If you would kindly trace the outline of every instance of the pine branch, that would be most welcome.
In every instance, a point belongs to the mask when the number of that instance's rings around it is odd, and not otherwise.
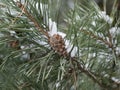
[[[21,73],[22,74],[20,75],[25,74],[30,80],[39,82],[40,81],[37,85],[41,87],[35,87],[31,84],[35,84],[34,85],[37,83],[32,82],[27,84],[28,80],[24,80],[24,77],[20,77],[19,79],[20,81],[19,85],[15,85],[17,86],[21,89],[31,88],[36,89],[44,88],[43,81],[41,85],[41,81],[42,80],[47,82],[45,86],[51,87],[52,86],[59,88],[59,84],[57,87],[56,83],[57,79],[60,84],[61,88],[67,87],[62,85],[65,83],[69,83],[70,85],[66,88],[73,88],[71,87],[72,85],[74,89],[78,89],[80,85],[86,85],[86,83],[87,82],[83,80],[86,79],[87,78],[83,76],[79,77],[77,77],[81,74],[77,72],[79,71],[89,78],[90,78],[90,83],[91,81],[91,79],[95,85],[96,84],[101,88],[106,90],[110,90],[115,85],[120,85],[120,83],[116,81],[115,81],[108,77],[107,80],[109,81],[105,82],[104,83],[104,79],[106,79],[106,77],[102,77],[101,75],[105,70],[105,74],[102,75],[104,75],[109,74],[109,72],[110,70],[110,74],[114,72],[110,69],[107,73],[107,69],[111,68],[111,65],[109,67],[107,63],[110,61],[107,62],[108,58],[105,57],[108,55],[109,57],[109,54],[108,54],[104,56],[104,51],[100,46],[100,49],[102,49],[103,56],[101,57],[105,59],[103,60],[101,58],[99,59],[98,60],[99,56],[99,50],[95,50],[96,49],[96,47],[90,47],[90,52],[88,51],[78,51],[78,55],[80,53],[83,55],[78,56],[79,59],[87,58],[85,62],[83,61],[85,60],[78,60],[77,57],[71,57],[71,52],[68,52],[66,46],[64,39],[65,40],[61,35],[57,33],[57,34],[50,35],[47,30],[44,29],[44,27],[42,27],[40,23],[38,23],[36,18],[28,11],[26,5],[25,5],[20,2],[16,2],[17,6],[21,10],[21,14],[25,14],[27,18],[26,21],[29,22],[28,19],[32,22],[33,22],[34,26],[38,31],[38,34],[37,34],[34,32],[35,34],[32,33],[32,36],[34,37],[38,36],[39,37],[39,31],[44,36],[43,38],[36,38],[39,39],[41,41],[45,39],[47,39],[47,47],[43,48],[45,46],[36,46],[37,45],[33,42],[29,43],[34,45],[37,47],[37,50],[35,49],[28,51],[28,53],[33,54],[34,58],[32,57],[30,57],[29,61],[25,62],[27,63],[22,64],[22,66],[18,65],[19,70],[17,71]],[[111,48],[115,57],[113,58],[117,58],[116,53],[113,41],[112,42],[113,39],[112,35],[109,30],[107,35],[109,40],[107,40],[102,37],[98,36],[91,31],[86,30],[82,30],[80,31],[87,35],[88,35],[93,39],[95,39],[95,42],[93,42],[93,45],[97,40],[105,44],[104,45],[108,46],[108,48]],[[69,80],[68,81],[67,80],[63,78],[66,73],[67,68],[71,66],[72,63],[72,71],[73,69],[72,77],[68,77]],[[81,23],[79,22],[76,23],[74,24],[73,25],[72,31],[74,28],[76,31],[77,32],[73,33],[69,36],[72,37],[73,34],[76,34],[76,35],[80,32],[77,30],[81,27],[77,23]],[[73,48],[77,46],[79,50],[89,50],[89,46],[85,47],[87,46],[79,47],[83,45],[79,45],[78,44],[80,44],[82,43],[78,43],[73,46]],[[9,56],[8,55],[10,54],[5,54],[6,57],[10,57],[5,59],[13,59],[19,55],[15,52],[11,50],[12,52],[13,53]],[[80,34],[77,36],[81,38],[74,37],[76,38],[74,39],[81,39],[77,42],[84,40],[85,37],[86,40],[86,37]],[[14,47],[16,47],[17,41],[13,42],[11,42],[11,46]],[[89,42],[82,41],[84,42],[82,44],[84,45],[89,44]],[[25,48],[21,50],[17,50],[17,53],[24,51]],[[24,35],[28,35],[26,38],[31,39],[29,36],[31,33],[27,32],[30,33]],[[95,53],[96,55],[94,59],[94,55],[89,57],[89,54],[93,54]],[[100,66],[104,66],[99,68],[99,66],[95,66],[95,65],[99,65],[97,64],[105,64]],[[99,72],[92,72],[92,69],[95,69],[95,71],[100,70]],[[88,27],[86,23],[86,27],[91,29],[91,25],[89,28],[89,21],[88,23]],[[63,67],[62,65],[60,66],[61,63],[59,62],[63,61],[64,63]],[[79,79],[83,78],[82,79],[84,82],[76,80],[79,78]],[[59,68],[61,68],[63,69],[62,74]],[[112,56],[111,54],[109,59],[111,60]],[[40,52],[36,51],[41,48]],[[89,64],[88,68],[86,68],[86,65]],[[53,52],[48,52],[51,50],[55,51]],[[80,62],[84,62],[85,63],[84,65]],[[80,12],[80,14],[82,13],[84,16],[84,14],[85,13]],[[28,49],[33,49],[30,47],[28,47]],[[83,10],[84,12],[84,8],[80,7]],[[17,25],[19,24],[15,22],[16,26]],[[20,56],[19,58],[16,60],[20,60]],[[23,81],[23,84],[21,84],[21,81]],[[91,85],[91,83],[87,84],[87,85]],[[21,45],[19,46],[22,46],[21,41],[20,43]],[[33,13],[35,9],[33,8]],[[90,17],[88,17],[91,19],[94,19]],[[34,42],[33,38],[32,38],[31,42],[33,40]],[[41,54],[41,51],[45,51],[43,52]],[[61,59],[58,59],[62,57],[62,61]],[[96,32],[98,31],[95,28]],[[94,49],[95,51],[96,52],[92,51]],[[34,4],[38,3],[38,1]],[[84,17],[82,20],[84,21]],[[86,22],[88,21],[86,18]],[[91,46],[92,42],[90,42]],[[101,43],[97,43],[97,45],[99,44]],[[28,44],[25,46],[29,46]],[[98,61],[101,59],[102,61]],[[66,62],[65,60],[67,60],[67,64]],[[15,82],[15,84],[17,83],[19,82]],[[30,8],[33,7],[32,5]],[[38,44],[40,43],[35,42]],[[72,17],[71,17],[72,19],[74,18]],[[78,27],[78,29],[75,28]],[[75,42],[71,43],[74,44],[74,43]],[[6,63],[7,62],[3,61],[4,62]],[[3,62],[2,64],[0,65],[4,64]],[[72,78],[72,81],[69,81],[71,80]],[[90,87],[94,87],[94,85],[93,86]],[[82,25],[84,24],[79,24]],[[24,27],[23,25],[23,27],[22,30]],[[72,48],[71,51],[73,50]],[[49,68],[52,67],[51,69]],[[50,89],[51,90],[54,88]],[[105,53],[106,54],[106,50]],[[85,57],[84,55],[85,53]],[[89,67],[90,65],[90,69]],[[53,79],[54,77],[54,81]],[[52,84],[51,82],[52,80]],[[50,85],[49,83],[50,81]]]
[[[105,40],[102,38],[98,36],[97,36],[90,31],[85,30],[81,30],[82,32],[86,34],[91,36],[93,38],[102,42],[109,47],[111,47],[111,43],[106,40]]]
[[[98,80],[96,75],[94,74],[90,71],[86,69],[85,68],[85,67],[80,64],[75,58],[71,57],[70,56],[70,60],[74,63],[75,62],[76,63],[79,70],[89,77],[102,88],[105,89],[110,88],[106,86],[101,83],[102,82]]]
[[[99,80],[98,81],[98,77],[102,77],[95,74],[89,70],[84,67],[84,66],[80,64],[80,61],[79,63],[77,59],[73,57],[69,57],[70,59],[68,60],[72,60],[71,61],[74,66],[76,62],[77,66],[77,68],[86,75],[94,81],[94,83],[97,83],[101,88],[105,90],[108,90],[114,87],[111,86],[111,84],[109,85],[105,85],[103,81]],[[118,81],[114,81],[116,80],[109,79],[110,82],[111,82],[118,87],[120,86],[120,82]],[[115,90],[116,90],[116,89],[115,88]]]
[[[84,68],[86,67],[84,67],[74,58],[68,55],[71,55],[68,53],[67,52],[65,48],[65,52],[62,54],[61,55],[66,58],[66,57],[70,59],[72,63],[73,62],[72,64],[74,65],[74,62],[76,63],[79,70],[83,72],[83,73],[89,77],[96,83],[101,87],[105,89],[110,88],[102,84],[102,82],[98,80],[96,76],[90,71],[86,69]],[[35,19],[27,10],[24,5],[19,2],[17,2],[17,5],[25,14],[34,24],[35,27],[38,28],[39,31],[42,32],[43,36],[44,35],[49,39],[50,38],[47,31],[43,31],[45,30],[41,27],[40,26]],[[105,40],[102,38],[97,36],[91,32],[90,31],[88,32],[85,30],[80,30],[83,32],[88,35],[90,35],[92,38],[96,38],[95,39],[100,41],[106,44],[106,46],[107,44],[109,48],[112,48],[113,46],[112,41],[112,37],[110,33],[109,34],[109,38],[110,42],[106,40]],[[58,47],[57,53],[60,54],[59,52],[59,48]]]
[[[115,48],[112,42],[113,39],[111,34],[109,30],[108,31],[108,35],[109,41],[105,40],[101,37],[97,36],[90,31],[82,30],[81,31],[86,34],[91,36],[93,38],[102,42],[110,48],[112,49],[112,52],[114,56],[113,64],[112,68],[114,68],[116,65],[116,58],[117,56]]]
[[[47,36],[48,39],[49,37],[48,33],[43,30],[39,25],[34,18],[26,9],[24,5],[19,2],[17,2],[17,6],[23,11],[24,11],[24,12],[29,19],[33,22],[36,28],[39,28],[37,29],[41,32],[46,36]],[[77,65],[78,69],[84,73],[88,76],[95,82],[100,86],[104,88],[102,84],[97,80],[97,76],[96,78],[95,75],[89,71],[87,70],[84,69],[86,68],[83,68],[79,62],[75,59],[74,58],[69,56],[70,60],[71,60],[77,63]],[[89,32],[86,31],[85,33],[89,34],[94,38],[96,38],[101,41],[108,45],[110,44],[102,38],[95,36],[93,33]],[[68,57],[69,54],[68,53],[64,55],[63,53],[63,57]]]
[[[20,8],[22,12],[24,12],[27,17],[33,22],[36,28],[38,28],[39,31],[48,38],[49,38],[48,32],[44,31],[45,30],[41,27],[40,26],[39,24],[32,15],[28,12],[26,8],[21,2],[17,1],[16,3],[19,8]]]

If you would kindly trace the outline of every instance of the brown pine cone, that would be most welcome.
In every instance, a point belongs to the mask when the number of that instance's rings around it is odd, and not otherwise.
[[[67,56],[67,52],[65,47],[65,43],[64,40],[61,35],[57,34],[53,34],[55,35],[51,36],[49,42],[51,46],[53,49],[54,50],[60,55]]]

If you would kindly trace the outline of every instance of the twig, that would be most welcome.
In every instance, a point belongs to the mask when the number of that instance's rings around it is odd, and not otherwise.
[[[89,30],[89,32],[85,30],[81,30],[82,32],[86,34],[91,36],[91,37],[96,39],[99,40],[104,43],[110,47],[111,47],[111,43],[107,41],[102,38],[97,36],[91,32]]]
[[[25,14],[34,24],[37,29],[38,27],[38,30],[48,38],[49,38],[48,32],[44,31],[43,29],[35,19],[27,10],[23,4],[21,2],[17,1],[17,5]]]
[[[108,29],[108,34],[110,46],[108,47],[113,48],[112,37],[112,36],[109,30]]]
[[[110,46],[109,46],[112,50],[112,51],[114,58],[113,65],[113,69],[116,65],[116,57],[117,57],[115,48],[114,47],[112,40],[113,40],[112,36],[109,30],[108,29],[108,34]]]
[[[110,88],[106,86],[101,83],[93,73],[86,69],[82,66],[81,65],[75,58],[71,57],[71,59],[69,59],[76,63],[79,70],[89,77],[96,83],[101,87],[104,89],[108,88]]]

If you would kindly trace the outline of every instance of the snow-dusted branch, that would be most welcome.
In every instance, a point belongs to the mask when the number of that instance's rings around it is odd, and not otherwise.
[[[20,8],[23,13],[25,13],[25,14],[34,24],[36,28],[39,28],[37,29],[47,37],[49,37],[48,32],[44,31],[43,29],[35,19],[27,10],[26,8],[21,2],[17,1],[16,3],[19,8]]]

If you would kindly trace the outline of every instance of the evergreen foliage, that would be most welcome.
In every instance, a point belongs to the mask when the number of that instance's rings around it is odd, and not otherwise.
[[[96,3],[92,0],[82,0],[82,3],[78,0],[74,0],[74,8],[67,8],[64,13],[60,13],[63,8],[63,0],[24,0],[24,2],[20,2],[23,0],[16,2],[13,0],[1,0],[0,7],[0,90],[120,90],[120,26],[120,19],[119,14],[117,10],[117,0],[115,0],[111,14],[109,16],[102,12]],[[70,52],[65,55],[61,54],[53,49],[49,42],[50,38],[49,33],[50,30],[49,25],[49,19],[51,19],[57,23],[57,27],[58,31],[65,33],[67,35],[63,38],[70,41],[72,48]],[[74,57],[71,56],[72,50],[73,52],[76,47],[76,52]],[[118,16],[116,21],[116,15]]]

